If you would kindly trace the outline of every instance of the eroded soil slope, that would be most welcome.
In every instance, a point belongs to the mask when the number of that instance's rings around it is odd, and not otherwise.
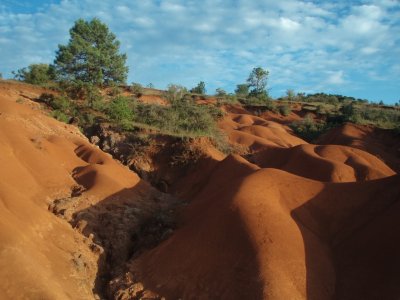
[[[171,199],[154,189],[135,174],[103,152],[91,145],[78,129],[70,125],[66,125],[46,116],[38,104],[28,100],[39,97],[43,90],[27,85],[22,85],[15,83],[0,83],[0,258],[0,299],[93,299],[102,293],[102,282],[134,252],[133,239],[149,215],[158,214],[162,217],[162,208],[170,203]],[[145,240],[150,244],[154,240]],[[159,235],[165,232],[154,232]],[[139,238],[135,246],[141,242]]]
[[[400,295],[400,259],[400,178],[396,171],[396,153],[389,151],[389,138],[382,142],[372,131],[363,135],[350,132],[364,130],[350,125],[325,136],[320,145],[312,145],[293,135],[284,119],[269,113],[257,117],[242,109],[229,110],[219,125],[242,155],[224,156],[205,141],[202,157],[170,180],[169,189],[173,196],[160,192],[110,156],[91,144],[76,128],[48,118],[38,104],[29,100],[38,97],[44,90],[27,85],[0,81],[0,299],[213,299],[397,299]],[[171,158],[165,154],[166,167]],[[394,136],[390,143],[399,144]]]

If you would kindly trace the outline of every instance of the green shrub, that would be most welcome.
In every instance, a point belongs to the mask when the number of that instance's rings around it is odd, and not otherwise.
[[[25,68],[20,69],[16,72],[13,72],[15,79],[23,81],[28,83],[35,84],[44,84],[49,82],[55,80],[55,71],[54,67],[47,64],[32,64]]]
[[[84,126],[89,127],[90,127],[96,124],[96,116],[91,113],[87,112],[82,115],[81,115],[80,119],[80,123],[84,124]]]
[[[56,109],[51,112],[50,115],[56,119],[62,122],[67,123],[69,122],[70,117],[63,112],[62,110]]]
[[[90,107],[96,110],[100,110],[100,111],[104,109],[104,99],[100,92],[99,88],[93,85],[86,84],[85,87],[84,93],[85,93],[84,97],[86,101],[89,106]]]
[[[198,105],[192,100],[181,99],[181,100],[172,102],[170,106],[162,106],[154,104],[138,104],[135,109],[134,121],[139,124],[144,124],[157,129],[161,132],[168,134],[174,134],[180,136],[196,137],[197,136],[213,136],[216,130],[216,120],[222,116],[222,111],[214,106],[202,105]]]
[[[188,90],[184,87],[180,85],[173,84],[169,84],[165,93],[165,97],[166,97],[168,101],[172,103],[172,102],[180,100],[184,98],[187,93],[188,95]]]
[[[396,127],[400,122],[400,111],[393,109],[389,109],[378,107],[373,107],[369,105],[361,104],[347,103],[342,106],[341,111],[343,115],[345,120],[358,124],[370,124],[378,127],[391,129]]]
[[[207,93],[206,92],[205,83],[202,81],[198,83],[198,85],[190,90],[191,93],[199,94],[203,95]]]
[[[291,112],[290,106],[288,104],[284,104],[280,106],[279,107],[279,113],[284,116],[288,116]]]
[[[315,122],[313,118],[309,115],[305,115],[307,116],[302,120],[291,123],[290,126],[294,133],[301,137],[303,139],[309,142],[313,141],[323,133],[327,131],[330,127],[329,125],[324,122]]]
[[[60,97],[55,97],[49,104],[51,108],[65,112],[70,112],[70,111],[72,108],[72,104],[69,98],[62,96],[58,96]]]
[[[247,84],[239,84],[236,86],[235,93],[237,97],[240,97],[244,98],[247,97],[249,94],[249,85]]]
[[[107,108],[107,113],[110,118],[115,121],[121,125],[121,124],[125,126],[130,122],[132,122],[134,115],[134,105],[132,99],[126,97],[120,96],[118,96],[112,100],[109,104]]]
[[[220,97],[225,97],[227,95],[226,91],[221,88],[218,88],[217,87],[216,92],[215,96]]]
[[[118,86],[117,85],[113,85],[110,90],[108,94],[110,96],[114,97],[120,95],[122,93],[122,89]]]
[[[130,87],[130,91],[135,95],[138,97],[140,97],[143,93],[143,88],[141,84],[133,82]]]

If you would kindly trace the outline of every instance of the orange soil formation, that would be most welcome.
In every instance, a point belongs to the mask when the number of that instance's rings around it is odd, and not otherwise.
[[[160,96],[156,95],[142,95],[139,97],[139,101],[144,103],[147,104],[168,105],[168,101]]]
[[[256,151],[264,148],[267,146],[290,147],[301,144],[306,144],[306,142],[299,138],[293,135],[288,127],[272,121],[268,121],[262,118],[246,114],[240,114],[228,113],[219,124],[219,127],[226,132],[229,138],[230,142],[248,147],[252,151]]]
[[[130,266],[130,276],[139,280],[144,288],[169,299],[187,298],[206,299],[333,299],[389,299],[400,295],[400,279],[398,253],[400,249],[400,239],[398,235],[400,228],[400,177],[396,175],[373,181],[344,183],[325,183],[296,176],[281,170],[269,168],[261,169],[237,156],[230,156],[216,166],[206,183],[183,214],[182,224],[172,237],[132,262]]]
[[[293,135],[289,128],[276,122],[253,116],[238,107],[218,124],[228,134],[231,141],[250,149],[249,161],[237,154],[226,157],[211,148],[190,174],[175,183],[173,191],[191,202],[181,210],[176,230],[164,232],[162,227],[168,222],[160,210],[168,208],[169,196],[158,192],[132,172],[89,143],[75,127],[61,123],[44,115],[38,104],[28,100],[38,97],[43,90],[32,86],[0,81],[0,257],[0,299],[98,299],[98,291],[112,299],[205,299],[397,299],[400,294],[400,236],[400,176],[375,156],[357,148],[370,149],[370,137],[377,137],[374,130],[363,136],[347,132],[359,127],[332,134],[337,140],[346,133],[354,147],[335,145],[311,145]],[[380,139],[375,139],[374,149],[387,150],[388,140],[378,147]],[[144,252],[134,252],[139,244],[149,245]],[[157,234],[164,237],[160,245],[155,243]]]
[[[94,299],[93,291],[98,269],[99,258],[102,251],[93,241],[93,237],[86,238],[48,210],[49,205],[56,201],[69,201],[78,190],[82,195],[75,208],[79,210],[95,205],[107,197],[123,190],[130,191],[120,201],[132,202],[140,198],[139,194],[152,194],[153,190],[149,185],[143,182],[133,173],[106,154],[92,146],[76,127],[64,124],[44,115],[38,108],[37,104],[27,100],[23,103],[16,103],[18,99],[36,98],[44,91],[35,87],[0,81],[0,254],[0,299]],[[81,224],[79,230],[83,230],[85,226]]]
[[[400,173],[400,141],[399,137],[394,135],[390,130],[381,129],[370,126],[365,126],[348,123],[340,127],[334,129],[322,136],[320,138],[317,142],[320,144],[328,144],[345,145],[364,150],[378,157],[394,170]]]
[[[231,142],[247,146],[255,154],[250,158],[257,164],[252,164],[239,156],[231,156],[220,162],[208,159],[200,163],[199,170],[181,181],[185,196],[192,199],[192,203],[182,214],[181,225],[171,238],[131,262],[129,272],[125,275],[129,282],[137,281],[133,290],[163,296],[169,299],[183,298],[218,299],[371,299],[378,297],[389,298],[400,293],[398,285],[400,261],[395,259],[400,246],[400,239],[396,233],[400,228],[398,217],[400,210],[400,178],[394,171],[373,155],[355,148],[336,145],[311,145],[292,135],[287,127],[238,110],[236,114],[230,113],[218,124],[229,136]],[[196,192],[190,193],[190,186]]]
[[[270,147],[254,155],[252,160],[258,165],[264,168],[274,168],[281,169],[294,174],[319,181],[332,182],[348,182],[369,180],[382,178],[396,174],[396,173],[375,156],[364,151],[346,146],[330,145],[322,146],[306,144],[302,144],[291,148],[284,148]]]

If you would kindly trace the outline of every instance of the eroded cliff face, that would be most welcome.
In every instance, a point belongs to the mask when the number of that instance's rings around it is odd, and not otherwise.
[[[90,299],[101,297],[108,278],[119,272],[126,260],[143,247],[147,247],[168,236],[173,228],[172,216],[175,199],[153,188],[134,173],[110,156],[89,143],[76,127],[61,123],[45,115],[38,104],[29,100],[39,97],[43,90],[28,85],[12,84],[0,84],[0,153],[0,203],[1,207],[0,248],[1,279],[0,299],[38,298],[43,299]],[[152,231],[153,237],[142,238],[141,232]],[[159,220],[160,225],[153,220]]]

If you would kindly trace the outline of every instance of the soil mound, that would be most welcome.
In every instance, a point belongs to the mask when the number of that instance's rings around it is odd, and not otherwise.
[[[311,145],[293,135],[284,122],[276,122],[252,115],[236,106],[235,113],[228,113],[219,125],[228,135],[231,142],[249,148],[248,160],[238,155],[225,156],[204,141],[175,159],[175,167],[190,162],[194,154],[202,153],[196,164],[181,170],[163,170],[175,180],[169,190],[182,197],[181,201],[152,187],[120,163],[91,144],[74,126],[61,123],[45,115],[39,105],[31,101],[46,90],[18,83],[0,81],[0,299],[98,299],[107,295],[110,299],[268,299],[397,299],[400,294],[400,235],[400,177],[397,172],[399,140],[389,132],[348,124],[321,137],[321,143],[333,143],[337,145]],[[172,149],[165,149],[165,160],[171,161]],[[179,206],[179,217],[174,216]]]
[[[400,173],[400,142],[399,135],[390,130],[388,130],[377,128],[371,126],[359,125],[348,123],[344,125],[333,129],[324,135],[320,137],[317,143],[327,145],[325,144],[345,145],[360,149],[368,152],[378,157],[394,170]]]
[[[268,146],[289,147],[301,144],[308,144],[305,141],[291,134],[291,131],[288,127],[272,121],[268,121],[262,118],[246,114],[233,114],[231,113],[226,115],[224,119],[219,124],[220,128],[227,133],[228,136],[231,143],[248,147],[251,152],[258,151]]]
[[[0,82],[0,253],[0,299],[94,299],[95,284],[103,251],[93,240],[93,231],[87,233],[86,237],[79,233],[85,226],[80,223],[80,228],[74,229],[65,221],[57,217],[53,212],[65,219],[70,218],[73,212],[97,205],[107,197],[123,190],[130,190],[140,185],[140,189],[125,194],[120,194],[113,204],[116,211],[120,212],[122,207],[129,207],[129,203],[137,201],[139,193],[151,196],[158,193],[129,170],[98,149],[92,146],[76,127],[61,123],[45,115],[38,105],[30,100],[38,97],[45,91],[39,88],[17,83]],[[93,221],[86,220],[86,227],[91,228]],[[148,211],[152,211],[155,202],[150,202]],[[73,208],[72,212],[67,212],[68,207]],[[130,219],[133,224],[137,218]]]
[[[395,233],[400,227],[400,221],[396,216],[400,211],[400,176],[394,176],[367,182],[343,183],[324,183],[304,178],[276,169],[260,169],[241,158],[230,156],[218,164],[207,183],[184,212],[181,226],[169,239],[131,262],[129,278],[134,278],[145,291],[172,299],[195,297],[201,299],[330,299],[338,294],[340,299],[371,299],[376,295],[383,295],[387,298],[400,293],[397,281],[399,277],[397,270],[400,266],[400,261],[393,260],[400,248],[400,239]]]
[[[252,161],[264,168],[274,168],[281,169],[294,174],[319,181],[332,182],[347,182],[371,180],[392,176],[396,173],[375,156],[364,151],[350,147],[335,145],[327,145],[323,146],[307,144],[304,144],[289,148],[285,148],[269,147],[262,151],[257,153],[252,157]]]

